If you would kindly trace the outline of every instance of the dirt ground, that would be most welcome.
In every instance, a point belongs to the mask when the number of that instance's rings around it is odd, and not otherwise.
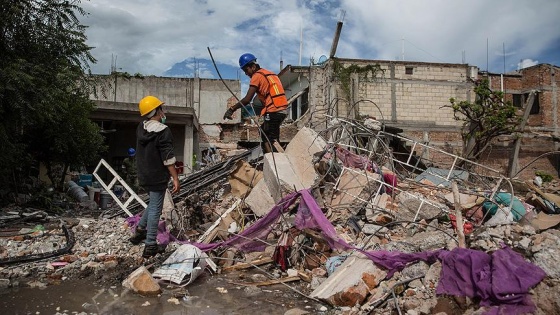
[[[320,311],[321,305],[303,298],[280,284],[265,288],[247,287],[232,284],[231,281],[239,281],[239,275],[212,275],[206,272],[186,288],[182,288],[175,286],[162,286],[163,292],[159,295],[151,297],[142,296],[123,289],[120,284],[110,285],[116,281],[109,276],[98,279],[92,283],[89,279],[66,281],[43,289],[35,288],[14,288],[0,292],[0,313],[17,315],[30,314],[127,314],[246,314],[254,313],[263,314],[283,314],[290,309],[297,308],[315,313]]]

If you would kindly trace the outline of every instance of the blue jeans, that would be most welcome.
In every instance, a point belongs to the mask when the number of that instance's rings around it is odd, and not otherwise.
[[[157,236],[158,226],[163,207],[164,198],[165,194],[165,190],[160,191],[149,191],[149,202],[147,207],[143,213],[137,226],[143,229],[147,229],[147,236],[145,242],[146,245],[150,245],[157,244]]]

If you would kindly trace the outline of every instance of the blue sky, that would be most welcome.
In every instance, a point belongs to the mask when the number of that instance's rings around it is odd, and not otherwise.
[[[455,63],[467,63],[492,72],[506,72],[540,63],[560,64],[560,0],[462,0],[335,0],[172,0],[160,1],[138,0],[94,0],[82,2],[82,6],[89,14],[80,20],[87,26],[86,35],[97,63],[91,66],[93,73],[109,74],[114,58],[120,71],[150,75],[179,75],[192,77],[195,66],[200,77],[217,78],[206,47],[210,48],[223,77],[233,79],[243,75],[236,70],[239,55],[247,51],[256,55],[261,66],[279,72],[281,58],[284,65],[309,65],[311,59],[318,60],[320,56],[329,54],[337,21],[342,19],[344,23],[336,54],[339,58],[347,58]]]

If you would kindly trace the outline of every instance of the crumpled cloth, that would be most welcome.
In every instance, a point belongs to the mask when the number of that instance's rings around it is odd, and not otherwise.
[[[530,300],[528,290],[538,284],[546,275],[543,270],[527,261],[519,254],[505,246],[490,255],[484,252],[470,249],[457,248],[451,251],[439,250],[427,252],[409,253],[390,251],[366,251],[348,244],[338,236],[334,227],[323,213],[308,188],[286,196],[272,208],[268,214],[240,233],[220,242],[205,244],[183,241],[178,242],[192,244],[204,251],[212,250],[221,247],[233,246],[245,252],[262,251],[266,245],[264,241],[274,225],[296,200],[301,199],[294,223],[297,229],[312,228],[319,230],[332,249],[354,250],[362,253],[380,267],[384,268],[388,271],[387,278],[391,278],[394,273],[403,269],[409,264],[421,261],[431,264],[438,260],[442,263],[442,270],[436,294],[468,296],[472,298],[480,298],[480,306],[488,307],[485,314],[524,314],[533,312],[535,307]],[[140,217],[136,216],[126,219],[133,229]],[[179,241],[167,232],[163,240]]]
[[[520,255],[508,247],[504,246],[490,255],[481,251],[459,248],[449,251],[440,251],[438,258],[442,264],[442,271],[436,294],[443,294],[467,296],[481,299],[480,305],[490,307],[486,314],[524,314],[533,312],[535,308],[529,297],[528,290],[539,283],[547,275],[543,270],[527,261]]]

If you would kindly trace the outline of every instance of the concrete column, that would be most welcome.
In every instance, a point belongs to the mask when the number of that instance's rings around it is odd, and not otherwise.
[[[194,78],[193,79],[193,96],[192,94],[193,100],[193,107],[195,110],[197,117],[200,117],[201,104],[200,103],[200,90],[201,90],[200,86],[201,86],[200,82],[200,78],[196,77]]]
[[[357,102],[359,99],[359,86],[360,82],[359,75],[358,73],[353,73],[351,76],[351,90],[350,103],[349,105],[350,107],[348,111],[348,117],[354,119],[358,119],[359,117],[359,105]]]
[[[391,63],[390,68],[391,89],[391,121],[396,122],[397,120],[397,110],[396,95],[396,91],[395,70],[395,64]]]
[[[190,119],[185,125],[183,150],[184,162],[184,172],[187,173],[192,172],[193,168],[193,156],[194,152],[193,147],[194,143],[193,138],[193,123]]]

